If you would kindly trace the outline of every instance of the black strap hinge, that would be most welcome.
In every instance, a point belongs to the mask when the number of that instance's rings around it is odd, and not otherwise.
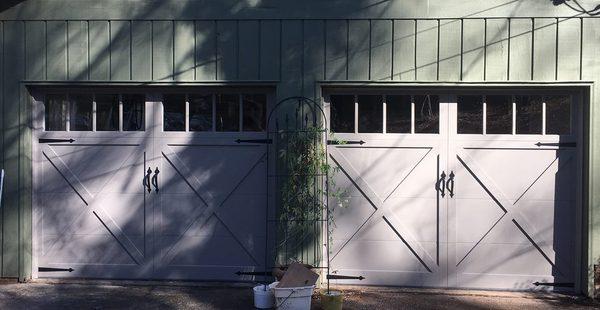
[[[72,143],[76,140],[72,139],[59,139],[43,138],[38,139],[39,143],[54,143],[65,142]]]
[[[272,143],[272,139],[238,139],[234,141],[239,144],[240,143],[249,143],[266,144],[270,144]]]
[[[361,280],[366,279],[362,276],[352,276],[340,275],[328,274],[326,278],[331,280],[338,279],[346,279],[351,280],[349,279],[356,280]]]
[[[575,142],[571,142],[553,143],[547,143],[537,142],[535,145],[539,147],[544,146],[548,146],[567,147],[576,147],[576,143]]]
[[[538,286],[545,286],[562,287],[574,287],[574,283],[562,283],[544,282],[534,282],[533,285]]]
[[[61,268],[43,267],[38,267],[38,272],[71,272],[75,270],[71,268]]]
[[[366,143],[366,142],[362,140],[358,141],[352,141],[334,140],[327,140],[327,144],[330,145],[340,145],[353,144],[357,144],[362,145]]]

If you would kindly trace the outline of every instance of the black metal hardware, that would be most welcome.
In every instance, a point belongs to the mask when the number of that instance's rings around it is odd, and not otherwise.
[[[38,139],[39,143],[54,143],[65,142],[72,143],[76,140],[72,139],[59,139],[43,138]]]
[[[449,173],[449,178],[447,182],[446,183],[446,188],[448,191],[451,198],[454,196],[454,174],[452,170],[450,174]]]
[[[239,144],[240,143],[249,143],[266,144],[270,144],[272,143],[272,139],[238,139],[234,141]]]
[[[353,144],[357,144],[362,145],[366,143],[366,142],[362,140],[358,141],[349,141],[331,140],[327,140],[327,144],[330,145],[338,145]]]
[[[361,280],[366,279],[362,276],[352,276],[340,275],[328,274],[327,277],[327,279],[350,279]]]
[[[574,287],[574,283],[562,283],[544,282],[534,282],[533,285],[538,286],[545,286],[562,287]]]
[[[157,166],[154,173],[154,174],[151,181],[153,186],[154,186],[156,192],[160,191],[159,190],[157,177],[160,172]]]
[[[38,272],[71,272],[75,270],[71,268],[61,268],[43,267],[38,267]]]
[[[234,273],[239,276],[244,275],[254,275],[267,276],[271,276],[272,274],[272,272],[266,271],[258,271],[248,272],[238,271]]]
[[[576,143],[575,142],[571,142],[553,143],[547,143],[537,142],[535,145],[539,147],[544,146],[549,146],[568,147],[576,147]]]
[[[148,193],[152,192],[151,191],[150,179],[151,177],[152,171],[150,167],[149,167],[145,176],[144,175],[143,184],[146,189],[147,189]]]
[[[443,170],[438,181],[436,185],[436,189],[441,192],[441,197],[445,197],[446,181],[445,182],[446,175],[444,171]]]

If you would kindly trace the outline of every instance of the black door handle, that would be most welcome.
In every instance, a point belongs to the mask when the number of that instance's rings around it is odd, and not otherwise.
[[[449,178],[446,185],[447,187],[447,189],[451,198],[454,196],[454,179],[455,175],[453,171],[451,171],[450,175],[449,173]]]
[[[438,181],[436,185],[436,189],[441,192],[441,197],[445,197],[446,181],[445,182],[446,175],[444,171],[443,170]]]
[[[149,167],[146,174],[143,179],[143,184],[145,188],[149,193],[151,192],[150,179],[152,171],[150,167]]]
[[[152,177],[152,181],[151,181],[153,186],[154,186],[156,192],[160,191],[159,190],[157,177],[160,172],[157,166],[156,168],[154,174]],[[149,171],[151,171],[150,168]]]

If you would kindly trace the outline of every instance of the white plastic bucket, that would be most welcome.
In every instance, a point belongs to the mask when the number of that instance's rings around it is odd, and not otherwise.
[[[260,309],[269,309],[274,308],[275,304],[275,300],[273,292],[273,288],[277,282],[267,285],[258,285],[253,288],[254,296],[254,307]]]
[[[277,309],[294,310],[310,310],[311,304],[311,299],[315,286],[298,287],[286,288],[282,288],[274,287],[273,289],[275,297]]]

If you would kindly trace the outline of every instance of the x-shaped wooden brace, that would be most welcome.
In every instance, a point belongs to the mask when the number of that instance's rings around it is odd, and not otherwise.
[[[433,148],[427,148],[427,151],[415,165],[411,169],[386,198],[382,200],[364,179],[360,175],[352,165],[340,151],[337,147],[330,148],[329,156],[354,185],[368,202],[376,209],[362,224],[357,227],[355,231],[337,251],[331,258],[331,262],[343,250],[346,245],[350,243],[360,232],[372,227],[377,224],[379,219],[383,219],[385,222],[404,243],[424,267],[430,272],[435,272],[438,268],[437,262],[428,253],[409,231],[397,218],[394,213],[389,210],[389,204],[385,203],[387,200],[412,173],[417,166],[431,153]],[[419,256],[419,252],[425,254]]]
[[[43,155],[71,187],[87,207],[88,210],[93,213],[100,222],[133,260],[136,264],[140,265],[144,259],[144,255],[127,236],[119,226],[103,207],[101,201],[92,195],[68,166],[50,146],[44,144],[42,152]],[[61,236],[50,245],[46,250],[44,255],[48,254],[56,244],[64,238],[69,238],[64,242],[68,242],[74,238],[75,233],[74,228],[74,224],[77,220],[86,210],[82,210],[68,226],[61,232]],[[132,155],[143,151],[142,146],[133,144],[130,146],[136,146],[135,150],[130,154],[119,168],[114,171],[107,181],[101,186],[99,193],[106,186],[128,160]],[[54,156],[54,160],[50,159]]]
[[[211,191],[207,189],[205,184],[197,179],[192,172],[181,160],[172,149],[168,147],[163,150],[162,154],[172,167],[177,171],[199,199],[207,206],[203,209],[195,208],[189,216],[192,219],[185,228],[183,233],[177,239],[166,252],[163,258],[165,262],[171,262],[180,251],[177,246],[185,236],[190,236],[189,230],[195,224],[200,225],[197,227],[201,228],[205,225],[213,214],[223,225],[236,241],[255,263],[257,265],[261,265],[248,247],[252,246],[246,242],[242,241],[226,223],[222,217],[218,214],[218,210],[240,186],[243,182],[264,159],[266,156],[266,151],[252,161],[252,165],[243,176],[227,194],[222,200],[219,200],[211,194]]]
[[[536,237],[530,233],[537,231],[527,218],[521,213],[517,207],[519,201],[547,171],[551,171],[555,169],[559,170],[567,164],[571,159],[571,157],[566,158],[562,158],[560,164],[557,156],[530,184],[514,201],[509,200],[499,188],[485,172],[478,166],[473,158],[462,149],[457,152],[457,159],[473,177],[497,205],[505,212],[473,246],[457,263],[456,266],[460,265],[468,256],[490,233],[499,224],[510,220],[517,228],[531,243],[548,262],[559,272],[561,272],[555,264],[554,258],[557,256],[552,248],[542,249],[540,245],[535,241]]]

